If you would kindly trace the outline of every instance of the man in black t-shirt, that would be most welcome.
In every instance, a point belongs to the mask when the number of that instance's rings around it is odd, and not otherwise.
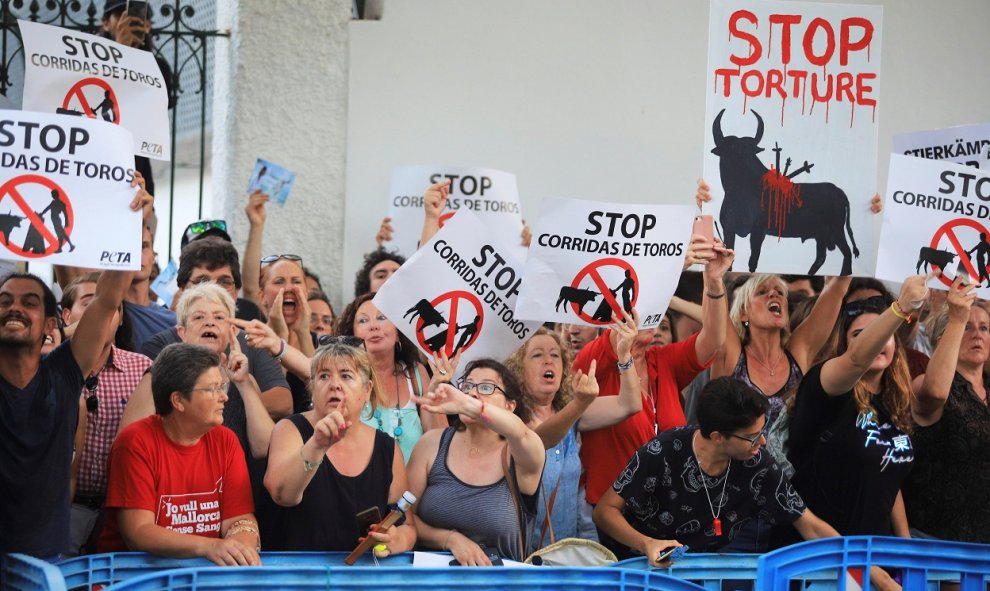
[[[699,427],[690,426],[663,432],[639,449],[614,484],[602,497],[594,512],[595,524],[618,543],[617,553],[629,556],[636,550],[648,557],[652,565],[660,565],[659,556],[666,548],[687,545],[695,552],[714,552],[728,544],[748,521],[760,515],[774,523],[790,523],[807,539],[837,536],[835,530],[808,510],[770,454],[762,450],[767,402],[764,397],[734,378],[724,377],[710,382],[700,394],[697,412]]]
[[[114,331],[113,316],[121,305],[134,273],[125,271],[105,271],[99,278],[94,296],[78,323],[72,338],[42,358],[41,352],[45,336],[56,327],[57,305],[54,294],[39,277],[26,273],[13,273],[0,280],[0,553],[19,552],[54,561],[65,550],[69,537],[69,482],[73,445],[84,378],[98,368],[102,349],[92,344],[111,341]],[[143,210],[143,221],[152,213],[152,196],[141,189],[129,206],[132,211]]]

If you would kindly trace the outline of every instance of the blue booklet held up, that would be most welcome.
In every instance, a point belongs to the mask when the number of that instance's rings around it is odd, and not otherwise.
[[[249,194],[257,190],[261,190],[282,207],[285,203],[296,178],[296,173],[264,159],[259,158],[252,174],[248,189]]]

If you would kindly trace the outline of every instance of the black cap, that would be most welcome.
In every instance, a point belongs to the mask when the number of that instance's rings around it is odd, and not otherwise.
[[[113,13],[125,10],[128,4],[127,0],[106,0],[104,5],[103,18],[106,18]],[[131,0],[130,3],[133,7],[135,5],[144,6],[146,10],[150,8],[147,2],[139,0]]]

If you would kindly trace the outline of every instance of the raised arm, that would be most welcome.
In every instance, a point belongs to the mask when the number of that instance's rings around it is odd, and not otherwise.
[[[728,312],[726,287],[723,280],[724,274],[731,268],[734,258],[734,252],[724,247],[719,240],[712,247],[715,256],[709,259],[703,272],[705,288],[702,303],[703,326],[696,339],[695,352],[699,362],[706,364],[711,361],[724,344],[728,333]]]
[[[845,353],[826,362],[821,369],[821,384],[824,391],[831,396],[841,395],[849,391],[862,377],[867,371],[875,358],[902,323],[908,312],[916,310],[927,297],[928,291],[926,284],[930,276],[914,276],[905,280],[901,291],[895,303],[871,322],[854,338],[850,340],[849,346]]]
[[[534,494],[538,488],[545,460],[545,449],[539,436],[511,411],[494,404],[486,404],[484,400],[471,397],[449,384],[440,384],[434,391],[426,393],[422,400],[415,400],[419,404],[423,404],[427,411],[442,414],[461,414],[480,421],[507,440],[510,453],[516,464],[519,490],[523,494]]]
[[[230,379],[238,389],[244,403],[246,419],[247,433],[251,454],[254,458],[263,458],[267,457],[274,422],[262,401],[261,392],[253,376],[249,373],[248,360],[245,354],[241,350],[236,327],[230,326],[231,340],[230,353],[226,360],[226,371]]]
[[[421,246],[428,241],[440,230],[439,219],[445,208],[447,203],[451,181],[450,178],[430,185],[424,193],[424,222],[419,243]]]
[[[251,194],[245,210],[249,223],[249,232],[241,263],[242,289],[242,296],[247,300],[259,305],[260,283],[260,264],[264,226],[266,221],[266,204],[270,197],[258,189]]]
[[[961,276],[957,276],[948,293],[946,301],[948,308],[948,321],[929,362],[926,373],[914,379],[914,395],[912,399],[912,414],[919,424],[926,426],[936,423],[940,418],[953,381],[963,337],[972,306],[976,298],[975,285],[961,286]]]
[[[587,376],[581,376],[580,384],[588,389],[593,386],[595,396],[586,412],[581,417],[577,426],[580,431],[593,430],[613,425],[639,412],[642,408],[642,399],[639,377],[632,359],[631,348],[638,334],[639,317],[635,310],[633,315],[623,312],[623,319],[611,325],[610,340],[613,344],[619,366],[620,388],[618,396],[598,397],[598,385],[594,375],[596,367],[594,361]],[[574,391],[577,392],[579,382],[575,381]]]
[[[258,320],[249,321],[232,318],[228,322],[244,331],[248,345],[255,348],[267,350],[275,359],[280,361],[283,368],[291,372],[305,382],[310,378],[310,358],[278,336],[270,326]]]
[[[826,284],[808,316],[795,330],[788,341],[787,349],[794,357],[803,372],[807,372],[815,357],[822,348],[832,332],[842,307],[843,300],[847,292],[852,278],[847,277],[833,277]]]

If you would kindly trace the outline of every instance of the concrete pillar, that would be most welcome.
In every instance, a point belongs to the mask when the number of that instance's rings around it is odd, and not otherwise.
[[[213,120],[213,213],[227,220],[235,245],[243,249],[249,228],[244,211],[248,181],[258,156],[296,171],[297,181],[284,207],[269,203],[262,254],[301,254],[305,265],[320,276],[326,292],[334,299],[340,292],[342,265],[346,162],[350,0],[295,0],[289,3],[266,0],[227,0],[217,3],[217,28],[231,30],[230,40],[217,42]]]

